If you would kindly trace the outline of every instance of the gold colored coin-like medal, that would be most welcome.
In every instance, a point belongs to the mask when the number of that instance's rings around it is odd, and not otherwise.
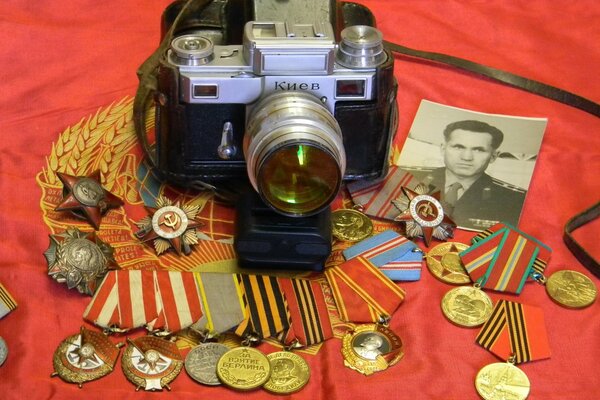
[[[271,371],[269,359],[260,351],[250,347],[239,347],[230,350],[221,356],[217,364],[217,375],[223,384],[229,387],[239,390],[251,390],[263,386],[268,380],[271,374]]]
[[[583,308],[590,305],[595,301],[597,294],[597,289],[592,280],[585,275],[576,271],[568,270],[562,270],[554,273],[546,280],[545,284],[546,290],[551,299],[563,306],[569,308]]]
[[[467,249],[469,246],[465,244],[456,242],[449,242],[437,245],[427,252],[426,257],[426,262],[429,270],[434,277],[446,283],[458,285],[466,284],[472,282],[459,256],[460,252]]]
[[[351,209],[340,209],[333,212],[331,217],[332,221],[332,233],[335,238],[345,241],[359,241],[364,239],[371,235],[373,231],[373,224],[369,217],[359,211]]]
[[[478,373],[475,380],[476,389],[480,396],[485,400],[502,400],[506,399],[519,400],[523,400],[528,397],[530,390],[530,383],[528,378],[524,372],[510,363],[493,363],[482,368]]]
[[[124,373],[129,381],[136,385],[136,391],[142,388],[149,391],[161,390],[164,387],[170,390],[169,383],[175,379],[180,372],[183,366],[183,361],[180,353],[175,343],[169,341],[164,339],[152,336],[144,336],[132,340],[128,340],[129,345],[122,355],[122,368]]]
[[[78,384],[81,387],[83,383],[101,378],[113,371],[119,352],[119,347],[111,342],[105,334],[89,330],[82,327],[79,334],[73,335],[68,337],[59,345],[54,354],[53,360],[54,372],[51,376],[58,376],[66,382]]]
[[[356,327],[353,331],[346,333],[342,340],[342,352],[344,359],[344,365],[365,375],[370,375],[376,372],[382,371],[398,363],[403,356],[403,345],[401,339],[390,329],[384,326],[377,324],[367,324]]]
[[[269,379],[264,385],[264,389],[273,393],[280,394],[288,394],[296,392],[303,388],[308,383],[310,376],[310,368],[304,359],[297,354],[287,351],[280,351],[267,355],[271,368],[271,375]]]
[[[443,298],[441,305],[444,315],[454,324],[464,327],[474,327],[482,325],[489,317],[493,310],[493,305],[491,299],[480,289],[476,287],[466,286],[451,289]]]

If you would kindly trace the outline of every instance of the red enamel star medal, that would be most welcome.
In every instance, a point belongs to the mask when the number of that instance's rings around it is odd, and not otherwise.
[[[437,192],[432,194],[426,194],[427,190],[423,185],[419,185],[413,190],[402,187],[403,196],[392,201],[393,205],[402,213],[394,219],[406,224],[406,237],[423,237],[426,247],[430,244],[432,237],[444,241],[453,236],[453,229],[457,224],[445,214],[440,201],[441,192]]]
[[[203,225],[201,222],[195,219],[199,211],[199,206],[187,204],[180,205],[179,202],[173,203],[168,199],[162,196],[157,199],[156,207],[146,207],[151,214],[135,224],[141,229],[135,235],[144,242],[153,240],[155,249],[158,255],[172,247],[179,255],[183,253],[188,256],[191,252],[190,246],[198,243],[198,238],[196,229]]]
[[[57,211],[70,211],[77,217],[86,219],[93,226],[95,230],[99,230],[101,217],[109,210],[113,208],[117,208],[123,205],[123,201],[103,188],[100,183],[100,171],[98,170],[88,176],[73,176],[58,172],[56,174],[64,185],[63,192],[63,198],[61,202],[55,209]]]

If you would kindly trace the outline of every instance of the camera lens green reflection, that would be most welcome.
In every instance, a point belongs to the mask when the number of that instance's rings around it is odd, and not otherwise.
[[[265,201],[277,209],[291,215],[305,215],[312,214],[331,202],[337,193],[341,182],[340,167],[334,158],[328,151],[313,145],[304,143],[300,145],[296,143],[279,148],[266,158],[259,169],[257,179],[259,190]]]

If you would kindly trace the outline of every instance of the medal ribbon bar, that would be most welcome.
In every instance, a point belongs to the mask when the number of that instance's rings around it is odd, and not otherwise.
[[[0,282],[0,319],[5,316],[17,307],[17,303],[11,295]]]
[[[204,317],[199,322],[195,323],[200,331],[207,330],[210,332],[218,334],[237,326],[247,318],[242,297],[243,295],[242,289],[236,275],[231,274],[209,273],[197,273],[195,277],[199,287],[202,301],[202,308],[204,312]]]

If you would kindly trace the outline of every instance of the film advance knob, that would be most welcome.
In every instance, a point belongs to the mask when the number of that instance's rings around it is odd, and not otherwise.
[[[360,25],[346,27],[341,33],[341,39],[336,56],[336,60],[340,65],[350,68],[373,68],[385,62],[387,56],[384,51],[382,35],[380,31],[370,26]]]
[[[185,35],[175,38],[171,43],[171,48],[179,64],[194,65],[203,65],[208,63],[214,59],[214,47],[212,41],[202,36],[191,34],[189,35]]]

